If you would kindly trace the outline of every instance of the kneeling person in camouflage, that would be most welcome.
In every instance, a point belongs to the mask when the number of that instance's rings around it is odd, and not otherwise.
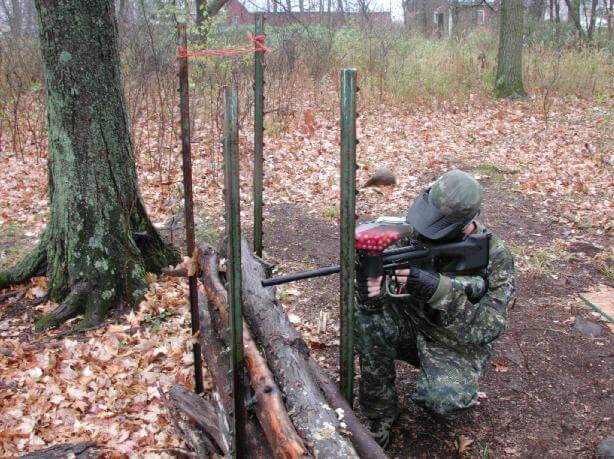
[[[446,272],[445,260],[432,272],[414,268],[396,271],[396,278],[390,279],[386,290],[382,278],[368,278],[368,298],[359,298],[356,314],[357,347],[361,369],[359,400],[363,414],[368,418],[368,426],[376,440],[385,447],[388,443],[390,429],[398,415],[399,407],[395,384],[395,360],[404,360],[420,369],[413,400],[437,417],[448,420],[458,417],[476,405],[478,395],[478,380],[487,366],[492,343],[505,329],[508,317],[508,305],[515,291],[513,258],[502,240],[493,235],[490,241],[488,266],[481,271],[454,275]],[[453,170],[440,177],[431,188],[423,193],[408,210],[406,220],[413,228],[409,236],[397,244],[406,246],[410,240],[418,240],[425,245],[460,241],[472,234],[486,231],[485,227],[475,219],[479,213],[482,197],[482,188],[473,177],[459,170]]]

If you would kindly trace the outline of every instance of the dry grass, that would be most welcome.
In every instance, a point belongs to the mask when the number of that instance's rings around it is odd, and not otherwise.
[[[307,96],[317,101],[319,94],[328,93],[338,85],[338,70],[344,67],[358,68],[362,103],[383,103],[391,106],[457,104],[473,99],[489,99],[491,95],[496,67],[497,37],[494,30],[482,29],[456,40],[438,40],[406,35],[400,28],[366,31],[348,27],[329,29],[325,27],[295,25],[282,28],[267,28],[267,43],[272,51],[267,54],[267,105],[271,111],[268,121],[269,134],[283,131],[289,116],[295,115]],[[142,33],[123,33],[121,43],[128,110],[131,120],[147,119],[147,138],[154,132],[157,140],[154,144],[138,137],[133,140],[138,154],[143,154],[158,166],[160,183],[172,174],[173,162],[167,147],[173,136],[173,121],[176,116],[177,101],[173,25],[162,21],[155,24],[153,45]],[[547,122],[554,98],[579,98],[607,106],[612,104],[614,93],[612,45],[599,48],[558,45],[552,42],[533,40],[524,47],[524,77],[526,89],[535,99],[537,108]],[[21,40],[17,53],[8,38],[0,36],[0,144],[8,146],[10,151],[22,153],[31,144],[43,157],[46,147],[46,128],[38,44],[34,38]],[[207,120],[218,124],[221,111],[221,86],[233,80],[238,83],[242,107],[249,107],[252,103],[253,62],[250,56],[239,58],[215,58],[194,60],[191,66],[192,102],[195,127]],[[207,47],[214,48],[244,45],[249,27],[227,27],[220,19],[212,24]],[[212,140],[207,149],[216,150],[219,146]]]

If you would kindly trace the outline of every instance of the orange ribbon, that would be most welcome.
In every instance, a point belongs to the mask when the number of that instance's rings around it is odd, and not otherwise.
[[[253,44],[253,47],[247,45],[240,48],[234,48],[214,50],[203,50],[188,52],[186,48],[180,46],[177,58],[203,57],[210,56],[241,55],[250,54],[256,52],[267,52],[268,48],[264,45],[265,35],[260,35],[254,36],[251,32],[247,32],[248,37]]]

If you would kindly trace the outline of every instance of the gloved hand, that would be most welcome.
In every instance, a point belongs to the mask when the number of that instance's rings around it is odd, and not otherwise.
[[[395,273],[398,280],[402,280],[406,279],[405,285],[406,291],[417,299],[425,302],[432,298],[440,282],[440,275],[436,273],[416,268],[410,268],[412,269],[397,270]]]

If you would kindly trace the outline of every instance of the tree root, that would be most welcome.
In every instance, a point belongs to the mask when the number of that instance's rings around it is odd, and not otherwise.
[[[160,234],[151,221],[143,205],[142,200],[138,199],[136,209],[131,216],[132,235],[137,246],[143,258],[147,271],[155,273],[160,273],[163,268],[168,266],[177,264],[180,258],[179,252],[175,246],[166,242],[161,238]]]
[[[118,301],[116,297],[105,299],[101,296],[100,291],[96,290],[90,293],[87,303],[86,302],[84,319],[79,323],[79,328],[88,328],[95,327],[103,323],[109,310],[118,305]]]
[[[47,239],[45,233],[37,246],[11,269],[7,271],[0,271],[0,289],[4,289],[14,284],[20,284],[26,282],[31,278],[45,273],[47,258]]]
[[[91,287],[87,281],[81,281],[75,285],[64,301],[54,310],[37,321],[35,325],[35,330],[39,332],[47,329],[56,327],[83,312],[92,291]]]
[[[14,290],[10,290],[5,293],[0,294],[0,303],[2,303],[7,300],[12,298],[16,298],[15,302],[16,301],[20,301],[25,295],[27,291],[26,287]]]
[[[84,318],[79,325],[79,329],[96,326],[103,322],[109,310],[123,301],[132,304],[138,304],[147,287],[147,279],[143,271],[142,282],[138,282],[134,270],[129,281],[132,291],[123,292],[116,286],[102,288],[94,278],[84,279],[71,286],[63,265],[54,262],[49,265],[47,257],[47,249],[50,241],[48,228],[44,232],[38,245],[9,271],[0,271],[0,290],[15,284],[24,283],[34,276],[47,274],[50,279],[49,284],[51,299],[55,301],[63,301],[57,308],[36,322],[34,330],[39,331],[57,327],[66,321],[80,314],[84,314]],[[132,218],[133,231],[132,235],[140,253],[146,271],[160,273],[163,267],[179,263],[179,252],[174,246],[163,241],[141,205]],[[54,289],[53,280],[57,278],[61,281],[62,287]],[[49,272],[50,267],[53,271]]]

